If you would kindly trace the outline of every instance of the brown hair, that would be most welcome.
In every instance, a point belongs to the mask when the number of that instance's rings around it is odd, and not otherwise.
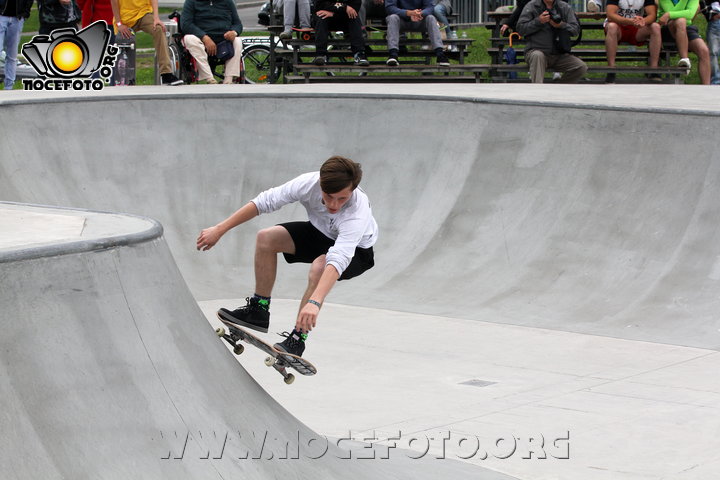
[[[347,158],[339,156],[332,156],[322,164],[320,171],[320,184],[322,191],[328,194],[333,194],[351,186],[351,190],[355,190],[359,184],[362,178],[362,172],[361,165]]]

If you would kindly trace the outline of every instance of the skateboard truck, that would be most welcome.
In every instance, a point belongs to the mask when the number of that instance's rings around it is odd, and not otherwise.
[[[289,385],[293,383],[295,379],[295,376],[287,371],[287,367],[291,365],[281,356],[275,357],[271,355],[266,358],[264,362],[267,367],[272,367],[282,375],[285,383]],[[233,347],[233,354],[240,356],[246,348],[239,342],[244,338],[236,332],[230,329],[230,334],[226,332],[224,327],[218,327],[215,332],[220,337]]]

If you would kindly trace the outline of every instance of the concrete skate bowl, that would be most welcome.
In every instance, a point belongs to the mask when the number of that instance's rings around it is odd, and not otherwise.
[[[256,229],[289,219],[305,218],[301,208],[291,207],[232,232],[211,252],[199,253],[193,247],[199,230],[226,217],[261,190],[316,168],[328,155],[343,154],[363,163],[366,189],[381,229],[375,268],[356,281],[338,285],[330,300],[336,303],[690,346],[718,350],[719,210],[720,159],[713,152],[718,112],[684,108],[650,109],[637,105],[599,107],[583,99],[587,91],[567,89],[565,103],[540,101],[550,90],[536,89],[514,97],[510,90],[459,90],[455,96],[418,89],[413,95],[379,91],[288,89],[217,90],[188,88],[111,92],[95,97],[3,97],[0,127],[4,156],[0,165],[0,200],[137,214],[159,220],[165,230],[162,238],[152,224],[131,245],[124,238],[87,250],[16,257],[2,266],[3,324],[3,411],[17,437],[1,444],[11,461],[8,476],[117,478],[141,471],[148,478],[227,478],[238,471],[249,478],[483,478],[494,473],[449,462],[422,468],[409,462],[348,463],[336,449],[318,459],[284,463],[239,461],[237,451],[253,452],[250,439],[219,461],[202,458],[217,452],[221,439],[191,437],[192,460],[166,461],[182,449],[185,432],[267,431],[306,439],[314,434],[270,398],[222,347],[193,301],[242,297],[252,291],[252,254]],[[305,281],[306,270],[281,265],[274,297],[296,299]],[[70,319],[55,336],[34,337],[28,333],[57,318]],[[678,125],[693,133],[692,142],[677,142]]]
[[[718,349],[717,290],[720,269],[718,181],[720,162],[714,147],[719,119],[709,97],[695,97],[698,108],[690,109],[691,99],[658,109],[644,107],[667,90],[638,89],[616,93],[627,105],[612,104],[617,95],[594,92],[589,103],[586,89],[564,87],[563,104],[533,99],[557,96],[557,90],[467,89],[453,95],[383,93],[389,86],[366,93],[278,89],[205,94],[189,87],[179,91],[153,90],[145,94],[117,94],[66,101],[61,98],[5,102],[0,128],[5,156],[0,167],[2,200],[134,213],[157,219],[165,228],[168,244],[196,300],[243,297],[253,289],[252,256],[256,229],[288,219],[305,218],[301,208],[288,208],[225,237],[222,247],[201,255],[192,248],[199,230],[226,217],[260,191],[316,168],[328,156],[341,153],[362,162],[366,173],[362,186],[370,196],[382,232],[377,248],[377,266],[359,281],[335,289],[332,302],[571,331]],[[275,296],[296,299],[307,272],[282,265]],[[678,126],[693,135],[677,138]]]

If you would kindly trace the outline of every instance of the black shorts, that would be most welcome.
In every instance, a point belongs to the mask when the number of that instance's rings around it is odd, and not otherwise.
[[[325,255],[334,244],[335,240],[329,238],[322,233],[309,222],[290,222],[279,225],[286,229],[290,234],[295,246],[295,254],[283,254],[287,263],[311,263],[321,255]],[[374,253],[372,247],[366,249],[357,247],[351,262],[339,278],[339,280],[346,280],[360,275],[374,266]]]
[[[690,42],[701,37],[698,30],[697,26],[693,25],[688,25],[686,28],[689,43]],[[669,28],[666,26],[662,26],[661,31],[662,43],[675,43],[675,40],[670,32]]]

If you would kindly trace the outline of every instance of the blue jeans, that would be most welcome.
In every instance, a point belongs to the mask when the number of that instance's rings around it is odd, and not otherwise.
[[[711,84],[720,85],[720,70],[718,62],[718,58],[720,55],[720,20],[716,20],[708,22],[707,35],[707,41],[710,53],[711,75]]]
[[[449,22],[447,18],[447,11],[445,5],[439,4],[438,4],[434,6],[434,15],[438,21],[439,22],[447,26]]]
[[[4,89],[9,90],[13,89],[16,76],[17,60],[18,47],[22,30],[23,29],[24,19],[19,19],[15,17],[0,16],[0,51],[5,50],[6,52]]]

